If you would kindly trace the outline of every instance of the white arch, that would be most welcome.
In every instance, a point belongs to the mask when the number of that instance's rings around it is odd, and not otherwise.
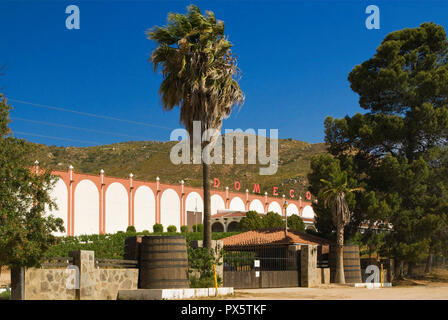
[[[287,216],[292,216],[290,215],[297,214],[295,215],[299,216],[299,211],[296,205],[292,203],[288,205],[286,210]]]
[[[168,226],[172,225],[176,226],[178,232],[180,229],[180,200],[178,195],[176,191],[172,189],[166,189],[163,193],[161,197],[161,223],[163,226],[165,232]]]
[[[307,218],[314,219],[314,211],[311,206],[310,207],[309,205],[304,207],[302,213],[302,217]]]
[[[270,203],[268,207],[268,212],[273,211],[271,212],[279,213],[277,214],[282,215],[282,209],[280,205],[275,201],[274,201]]]
[[[197,212],[203,212],[203,201],[201,196],[196,192],[190,192],[186,198],[185,206],[186,210],[186,211]]]
[[[224,210],[225,208],[225,203],[221,196],[220,196],[216,194],[211,196],[211,213],[212,215],[217,213],[218,210]]]
[[[129,223],[129,203],[128,194],[126,188],[120,183],[114,181],[107,189],[105,197],[106,197],[105,212],[106,210],[105,225],[105,233],[115,233],[119,231],[126,231]]]
[[[53,189],[50,192],[50,196],[52,200],[56,203],[57,209],[50,210],[47,205],[46,207],[45,216],[51,215],[57,218],[61,218],[64,222],[63,227],[64,225],[65,232],[53,232],[53,235],[58,236],[62,236],[66,235],[67,229],[68,199],[68,189],[65,183],[62,179],[58,177]]]
[[[89,234],[99,234],[99,193],[97,188],[93,182],[89,180],[82,180],[76,187],[74,195],[74,235]]]
[[[234,197],[230,202],[229,209],[237,211],[246,211],[244,202],[241,198],[237,197]]]
[[[155,223],[155,197],[153,191],[147,186],[140,186],[136,191],[134,197],[134,225],[137,231],[140,232],[144,230],[152,231],[152,228]]]
[[[264,207],[261,201],[257,199],[255,199],[250,203],[249,210],[258,212],[259,213],[263,213],[265,212]]]

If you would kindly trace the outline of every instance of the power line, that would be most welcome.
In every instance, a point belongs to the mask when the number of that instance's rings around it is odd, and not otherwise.
[[[72,126],[50,122],[28,119],[17,117],[11,117],[10,119],[12,120],[28,122],[33,123],[41,124],[49,126],[59,127],[78,130],[97,133],[104,134],[119,136],[130,138],[148,140],[148,139],[144,137],[134,136],[123,134],[112,132],[93,129],[84,128]]]
[[[78,111],[64,108],[46,105],[29,102],[12,98],[8,98],[8,100],[18,103],[32,106],[42,108],[77,114],[80,115],[92,117],[109,120],[122,122],[137,125],[156,128],[169,130],[173,130],[173,128],[145,123],[136,121],[118,118],[105,115],[96,114],[92,113]]]
[[[74,142],[86,143],[94,145],[95,144],[99,144],[101,143],[91,141],[87,141],[74,139],[57,137],[44,135],[37,134],[18,131],[17,131],[12,132],[15,133],[23,135],[38,137],[52,139],[62,140]]]
[[[42,138],[51,139],[62,140],[72,142],[85,143],[89,144],[94,145],[104,146],[104,144],[98,142],[81,140],[75,139],[66,138],[51,136],[38,134],[25,132],[19,131],[15,131],[14,129],[13,133],[19,134],[22,135],[38,137]],[[152,150],[148,152],[151,154],[155,153],[166,154],[170,154],[170,151],[158,151]]]

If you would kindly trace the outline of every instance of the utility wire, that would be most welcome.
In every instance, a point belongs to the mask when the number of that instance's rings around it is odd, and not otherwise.
[[[12,101],[17,103],[22,104],[28,105],[36,107],[43,108],[76,114],[86,116],[115,121],[118,121],[131,124],[143,126],[156,128],[169,130],[173,130],[173,128],[162,126],[150,124],[147,123],[130,120],[113,117],[110,116],[91,113],[78,111],[64,108],[46,105],[29,102],[12,98],[8,98],[8,101]]]
[[[96,142],[90,141],[80,140],[67,138],[63,138],[59,137],[51,136],[37,134],[24,132],[18,131],[13,131],[13,133],[15,133],[23,135],[38,137],[45,138],[61,140],[69,141],[74,142],[86,143],[94,145],[97,144],[101,144]]]
[[[123,134],[118,133],[114,132],[106,131],[91,129],[72,126],[50,122],[28,119],[17,117],[10,117],[11,120],[28,122],[33,123],[42,124],[47,126],[51,126],[65,128],[78,130],[96,133],[112,135],[119,136],[136,139],[148,140],[148,138]]]

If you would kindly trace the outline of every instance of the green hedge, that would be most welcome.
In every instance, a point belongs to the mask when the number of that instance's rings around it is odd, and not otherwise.
[[[67,257],[70,251],[83,250],[90,250],[95,251],[95,257],[101,259],[123,259],[125,238],[137,235],[181,235],[186,236],[188,246],[191,240],[203,240],[203,233],[199,232],[180,233],[176,232],[160,232],[150,233],[147,231],[137,233],[133,232],[118,232],[114,234],[98,235],[83,235],[75,237],[65,237],[57,238],[55,244],[50,247],[45,256],[48,258],[55,257]],[[239,233],[237,232],[230,232],[226,233],[212,233],[213,240],[217,240]]]

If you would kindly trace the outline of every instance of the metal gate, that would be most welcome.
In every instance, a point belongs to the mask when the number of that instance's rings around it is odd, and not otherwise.
[[[271,246],[247,246],[225,247],[223,259],[224,267],[224,272],[223,276],[224,286],[228,286],[236,288],[262,288],[285,287],[296,287],[300,286],[300,251],[295,251],[289,250],[287,246],[269,245]]]

